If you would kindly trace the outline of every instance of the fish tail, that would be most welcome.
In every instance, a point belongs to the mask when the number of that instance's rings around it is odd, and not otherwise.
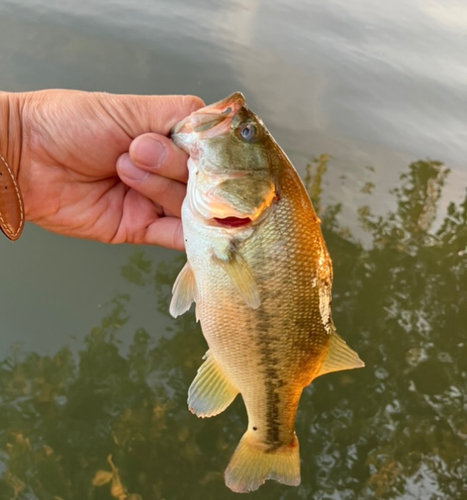
[[[268,479],[272,479],[287,485],[296,486],[300,484],[300,464],[298,440],[295,435],[292,443],[272,450],[264,449],[264,447],[259,447],[256,441],[251,437],[251,431],[247,431],[240,441],[225,472],[225,480],[226,484],[233,492],[244,493],[256,490]]]

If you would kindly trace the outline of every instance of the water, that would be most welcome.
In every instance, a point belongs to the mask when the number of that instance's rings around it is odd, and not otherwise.
[[[89,2],[4,1],[0,3],[0,89],[18,91],[57,87],[127,93],[193,93],[211,102],[240,89],[302,173],[320,211],[325,236],[334,264],[334,319],[339,331],[366,362],[365,370],[332,374],[315,381],[304,393],[296,420],[302,459],[302,484],[297,489],[269,483],[251,496],[260,499],[352,500],[357,499],[467,499],[467,311],[467,159],[465,31],[467,27],[467,9],[462,1],[438,2],[395,1],[386,5],[369,2],[243,2]],[[223,484],[222,473],[246,425],[241,400],[215,419],[199,420],[188,412],[185,395],[206,347],[192,314],[174,321],[167,314],[171,285],[184,260],[178,253],[151,247],[109,246],[64,238],[28,225],[23,236],[15,245],[1,239],[0,331],[0,498],[24,500],[237,498]]]

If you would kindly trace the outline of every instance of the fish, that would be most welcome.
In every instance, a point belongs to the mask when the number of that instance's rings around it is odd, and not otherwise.
[[[240,393],[248,414],[248,426],[235,451],[225,472],[225,484],[234,492],[242,493],[257,490],[267,479],[293,486],[300,484],[299,445],[294,426],[298,406],[303,389],[319,376],[332,372],[363,367],[364,363],[337,333],[331,315],[332,263],[323,238],[318,217],[298,173],[259,117],[248,108],[242,93],[236,92],[220,101],[197,110],[177,124],[171,131],[172,140],[189,155],[187,193],[182,205],[182,224],[187,260],[175,282],[169,310],[173,318],[183,314],[195,303],[195,312],[208,346],[204,359],[188,391],[189,410],[199,417],[211,417],[223,412]]]

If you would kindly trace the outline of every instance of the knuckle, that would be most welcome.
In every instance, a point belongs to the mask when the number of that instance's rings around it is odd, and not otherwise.
[[[154,189],[155,193],[159,196],[165,197],[169,197],[172,195],[174,188],[174,182],[168,179],[158,175],[155,175],[154,184]]]
[[[174,230],[173,241],[173,248],[183,250],[184,248],[183,228],[181,223],[179,223],[175,231]]]

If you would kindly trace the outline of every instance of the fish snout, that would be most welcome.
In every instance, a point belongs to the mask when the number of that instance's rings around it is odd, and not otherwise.
[[[236,114],[242,107],[246,106],[245,99],[241,92],[236,92],[217,102],[203,108],[194,113],[205,113],[219,115],[219,114],[224,115]]]
[[[203,137],[217,135],[226,131],[230,125],[232,119],[242,106],[245,106],[245,100],[243,94],[239,92],[235,92],[229,96],[217,102],[194,112],[174,126],[171,131],[172,136],[188,135],[194,133],[203,135]],[[216,127],[216,133],[204,134]],[[216,126],[223,124],[219,129]]]

